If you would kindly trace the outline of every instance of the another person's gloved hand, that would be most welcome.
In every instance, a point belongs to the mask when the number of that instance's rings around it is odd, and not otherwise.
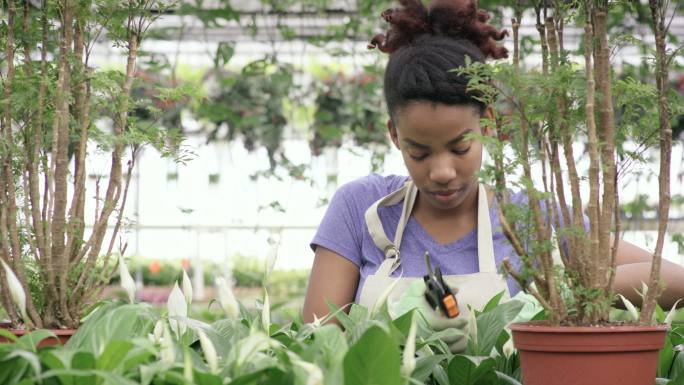
[[[413,309],[417,309],[418,313],[422,315],[417,321],[427,323],[427,327],[437,332],[442,335],[441,339],[448,345],[452,353],[461,353],[465,351],[467,347],[467,329],[468,321],[464,314],[454,318],[448,318],[442,313],[440,309],[432,309],[425,298],[425,294],[426,286],[423,280],[418,279],[409,286],[406,291],[397,302],[388,304],[390,314],[393,318],[397,318]]]

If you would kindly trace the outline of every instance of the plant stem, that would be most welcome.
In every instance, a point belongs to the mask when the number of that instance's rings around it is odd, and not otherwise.
[[[670,121],[670,109],[668,97],[669,85],[669,76],[667,50],[667,37],[668,31],[665,25],[665,16],[666,8],[661,0],[648,0],[654,24],[654,31],[656,43],[656,78],[658,93],[660,139],[659,201],[658,212],[658,235],[650,273],[649,289],[643,304],[640,319],[641,324],[650,323],[655,308],[657,297],[661,290],[659,283],[663,244],[666,233],[669,215],[669,208],[671,199],[670,192],[670,165],[672,142],[672,131]]]

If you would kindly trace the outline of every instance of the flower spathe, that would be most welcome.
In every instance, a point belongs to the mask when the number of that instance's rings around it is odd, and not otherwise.
[[[26,322],[28,319],[26,308],[26,294],[19,280],[13,271],[4,261],[0,261],[2,264],[5,271],[7,281],[10,292],[11,297],[13,301],[18,308],[20,312],[22,319]]]
[[[174,333],[179,337],[185,333],[186,327],[185,323],[173,317],[182,318],[187,318],[188,306],[184,296],[179,287],[177,282],[176,282],[169,296],[167,303],[167,307],[170,326]]]

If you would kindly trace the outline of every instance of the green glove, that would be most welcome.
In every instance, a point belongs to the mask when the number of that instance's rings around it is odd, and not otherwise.
[[[543,310],[543,306],[539,303],[535,297],[520,290],[512,299],[517,300],[525,304],[516,317],[510,323],[525,322],[529,321],[536,315]]]
[[[432,309],[425,298],[424,294],[426,289],[425,283],[422,279],[418,279],[410,285],[398,301],[389,304],[388,308],[392,318],[397,318],[414,309],[422,316],[418,318],[419,326],[423,322],[423,328],[436,331],[441,338],[449,347],[452,353],[461,353],[465,351],[467,347],[467,330],[468,322],[467,318],[461,315],[454,318],[448,318],[438,309]]]

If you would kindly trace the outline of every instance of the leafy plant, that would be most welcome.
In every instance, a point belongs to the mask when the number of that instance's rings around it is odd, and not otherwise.
[[[131,99],[139,48],[149,26],[160,15],[150,10],[163,11],[169,4],[164,1],[81,1],[37,2],[10,0],[3,3],[3,24],[0,37],[5,55],[2,62],[3,82],[0,90],[3,96],[0,138],[0,223],[0,256],[5,268],[0,271],[0,299],[14,326],[39,327],[78,327],[85,304],[94,300],[117,266],[117,261],[111,259],[119,232],[124,225],[123,216],[131,175],[138,153],[144,144],[153,144],[168,155],[169,136],[154,127],[139,127],[129,115],[135,106]],[[86,208],[87,155],[95,150],[111,155],[106,187],[101,190],[97,178],[95,219],[91,233],[86,235]],[[94,42],[104,32],[114,46],[122,49],[126,56],[125,71],[93,69],[88,63]],[[178,100],[179,92],[168,91],[157,100]],[[21,302],[17,292],[28,293]],[[108,224],[114,224],[113,232],[107,233]]]
[[[580,2],[533,2],[539,36],[541,68],[523,69],[519,35],[524,7],[522,2],[515,2],[513,25],[514,50],[512,63],[476,64],[455,71],[471,76],[471,91],[490,104],[498,101],[512,113],[495,116],[488,124],[496,129],[496,138],[483,138],[494,160],[494,165],[485,172],[495,181],[502,229],[522,261],[519,269],[506,259],[503,268],[542,304],[552,325],[594,325],[607,322],[614,295],[612,289],[616,268],[617,236],[611,237],[611,232],[620,233],[618,181],[624,165],[640,161],[641,151],[626,151],[626,138],[633,138],[643,149],[652,146],[659,135],[661,153],[659,217],[659,234],[652,266],[651,279],[640,322],[650,323],[660,288],[658,283],[661,255],[669,208],[669,170],[671,146],[670,117],[667,76],[672,53],[666,53],[666,8],[662,1],[650,1],[651,21],[656,37],[655,68],[656,86],[629,77],[618,80],[613,77],[610,56],[609,26],[614,11],[622,6],[602,1],[587,0]],[[565,49],[563,27],[571,23],[584,25],[584,43],[574,55],[584,57],[584,65],[573,61],[573,53]],[[579,161],[574,144],[578,139],[586,144],[588,163]],[[523,191],[523,197],[514,202],[509,192],[509,186],[516,186]],[[565,268],[560,270],[554,259],[554,249],[558,252]],[[658,122],[654,131],[644,130],[643,122]],[[581,194],[581,183],[589,182],[589,196]],[[619,121],[614,115],[618,106],[621,113]],[[626,161],[618,163],[618,153]]]

